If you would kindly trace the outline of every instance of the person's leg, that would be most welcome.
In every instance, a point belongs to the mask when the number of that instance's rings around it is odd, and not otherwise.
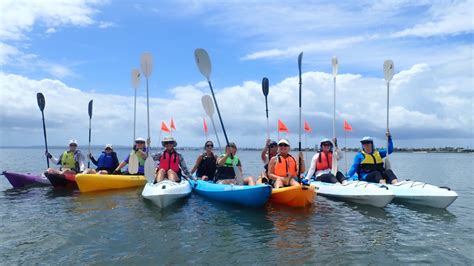
[[[166,175],[166,171],[163,169],[159,169],[156,175],[156,177],[155,181],[158,182],[159,182],[163,181]]]
[[[344,174],[341,173],[343,172],[338,171],[336,175],[337,182],[338,181],[341,183],[345,183],[343,182],[347,180],[346,179],[344,175]]]
[[[279,179],[275,180],[274,184],[274,188],[277,189],[284,186],[284,184],[282,178],[277,178]]]
[[[299,186],[302,185],[293,178],[291,178],[288,183],[288,185],[293,186]]]
[[[398,183],[397,177],[391,169],[390,169],[383,171],[383,176],[386,180],[388,184],[394,184]]]
[[[59,169],[52,168],[48,168],[46,171],[46,173],[51,174],[61,174],[61,171],[57,170]]]
[[[251,176],[247,176],[249,177],[246,177],[242,180],[244,181],[244,185],[253,186],[255,185],[254,177]]]
[[[167,172],[168,181],[169,180],[175,182],[180,182],[180,179],[177,173],[170,169]]]
[[[373,183],[380,183],[380,182],[382,178],[382,176],[380,172],[376,171],[370,173],[366,176],[366,180],[365,181]]]
[[[208,176],[204,175],[201,177],[201,180],[206,181],[208,181]]]
[[[316,179],[318,181],[329,183],[336,183],[338,182],[336,178],[330,173],[326,173],[328,174],[323,174],[318,176]]]

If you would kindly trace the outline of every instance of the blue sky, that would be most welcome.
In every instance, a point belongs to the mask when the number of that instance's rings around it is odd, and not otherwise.
[[[152,141],[157,144],[160,122],[174,117],[178,130],[174,133],[182,145],[200,146],[203,141],[201,96],[210,93],[194,62],[193,50],[202,47],[209,52],[213,67],[212,80],[230,138],[243,146],[258,147],[264,142],[266,121],[260,83],[263,76],[270,78],[270,124],[275,125],[279,117],[289,125],[291,133],[288,137],[295,143],[298,129],[297,56],[303,50],[303,115],[315,130],[309,137],[311,147],[322,137],[332,135],[332,93],[331,58],[336,55],[340,63],[337,92],[337,121],[341,129],[343,119],[347,119],[355,128],[349,135],[349,144],[354,147],[362,136],[371,135],[382,141],[385,129],[386,95],[382,69],[383,61],[390,58],[395,62],[395,74],[391,89],[391,129],[398,146],[473,146],[473,23],[472,1],[346,1],[339,3],[324,1],[158,1],[6,1],[1,2],[2,16],[0,35],[1,145],[42,145],[41,116],[36,104],[35,95],[39,90],[45,94],[48,139],[51,144],[61,145],[75,137],[83,144],[87,139],[87,101],[94,99],[93,144],[115,143],[125,145],[130,142],[133,123],[133,90],[130,79],[131,68],[139,68],[140,55],[147,50],[154,56],[154,70],[150,79],[150,93],[152,105]],[[146,133],[145,112],[145,92],[143,79],[139,91],[139,136]],[[272,126],[272,136],[276,139],[276,126]],[[344,132],[338,129],[338,137]]]

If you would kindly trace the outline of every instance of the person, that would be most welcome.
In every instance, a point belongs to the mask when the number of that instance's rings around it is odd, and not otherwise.
[[[278,154],[271,159],[269,163],[269,177],[274,183],[274,188],[278,188],[286,186],[299,186],[297,179],[299,175],[297,172],[300,167],[299,172],[300,174],[305,172],[305,166],[303,154],[302,152],[299,152],[299,160],[301,160],[301,165],[302,166],[298,167],[298,161],[294,157],[289,154],[290,146],[290,142],[286,139],[281,139],[278,143]]]
[[[191,174],[194,174],[196,171],[196,177],[201,179],[205,181],[210,180],[214,180],[215,171],[216,171],[217,156],[213,152],[213,142],[209,140],[205,142],[204,147],[205,151],[197,157],[195,164],[191,170]]]
[[[384,169],[384,163],[382,159],[387,156],[387,150],[383,149],[375,150],[373,140],[371,137],[365,137],[361,139],[362,150],[355,156],[353,164],[350,169],[348,173],[348,177],[355,179],[355,174],[357,174],[357,179],[359,180],[376,183],[385,183],[394,184],[398,182],[397,178],[391,169]],[[393,144],[390,132],[387,132],[386,134],[388,138],[388,154],[393,153]]]
[[[261,158],[264,165],[264,170],[260,175],[256,183],[259,184],[268,184],[270,180],[269,181],[267,173],[268,171],[268,163],[272,157],[276,156],[276,155],[278,151],[278,147],[276,142],[269,139],[267,139],[265,146],[262,150],[261,153]]]
[[[59,159],[57,159],[48,152],[45,153],[46,157],[52,162],[56,164],[60,165],[60,170],[52,168],[48,168],[46,172],[49,174],[76,174],[81,172],[85,170],[85,166],[84,162],[85,158],[81,151],[77,148],[78,144],[76,139],[71,139],[69,142],[69,149],[63,152],[59,157]]]
[[[112,174],[117,167],[118,167],[119,163],[116,152],[112,150],[114,149],[113,148],[112,144],[106,144],[101,154],[97,160],[93,157],[93,155],[89,153],[88,156],[92,163],[98,167],[94,170],[95,169],[89,169],[88,173],[93,174],[97,173],[102,174]]]
[[[185,160],[182,155],[175,150],[177,143],[175,139],[171,136],[166,136],[161,143],[165,150],[161,152],[157,153],[153,155],[153,160],[159,162],[156,170],[155,177],[155,183],[162,182],[165,178],[171,181],[177,182],[181,182],[181,176],[185,176],[189,178],[191,176],[186,166]]]
[[[117,166],[113,172],[113,174],[122,174],[121,169],[126,166],[129,162],[130,155],[134,154],[137,156],[139,164],[137,175],[144,175],[144,167],[145,161],[147,157],[147,148],[145,144],[145,139],[143,138],[137,138],[133,147],[133,149],[121,163]],[[127,174],[131,174],[129,173],[127,172]]]
[[[237,148],[235,143],[231,142],[226,145],[225,153],[220,155],[217,160],[217,169],[214,181],[220,184],[239,184],[238,176],[242,176],[242,165],[240,160],[236,154],[237,152]],[[251,186],[255,185],[254,178],[250,176],[243,178],[243,184]],[[235,172],[237,169],[238,173]]]
[[[331,172],[332,168],[333,150],[333,146],[335,146],[337,158],[338,162],[343,157],[337,146],[337,139],[333,139],[336,145],[333,145],[333,143],[330,139],[325,138],[320,141],[319,150],[312,158],[310,168],[307,173],[303,183],[307,184],[312,179],[319,181],[330,183],[343,183],[343,184],[347,182],[345,176],[338,170],[335,177]]]

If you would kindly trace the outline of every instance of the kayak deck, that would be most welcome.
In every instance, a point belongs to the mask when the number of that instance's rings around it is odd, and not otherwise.
[[[93,174],[78,174],[76,177],[76,181],[81,192],[89,192],[102,190],[119,189],[138,187],[145,185],[147,181],[144,175],[115,175]]]
[[[148,182],[145,186],[142,192],[142,196],[146,199],[151,201],[161,208],[165,208],[183,198],[188,196],[192,191],[191,186],[189,182],[183,179],[182,181],[178,183],[173,181],[165,180],[155,184]]]
[[[37,175],[28,173],[19,173],[8,171],[3,171],[3,174],[14,188],[19,188],[35,186],[50,186],[51,184],[49,180],[43,175],[41,174]]]
[[[312,204],[316,195],[316,190],[314,186],[289,186],[291,187],[286,187],[275,189],[273,189],[271,195],[270,202],[281,204],[293,207],[303,207]]]
[[[457,199],[458,195],[457,193],[449,188],[445,187],[440,187],[429,184],[422,182],[412,181],[408,180],[404,180],[399,182],[395,184],[386,185],[389,189],[393,191],[395,195],[394,201],[419,205],[428,206],[436,208],[446,208],[449,206]]]

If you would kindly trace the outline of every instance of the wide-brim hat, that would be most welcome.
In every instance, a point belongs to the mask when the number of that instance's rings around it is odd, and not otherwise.
[[[166,142],[174,142],[174,147],[178,146],[177,145],[177,141],[171,136],[168,136],[164,138],[161,142],[163,147],[164,147]]]
[[[282,144],[286,144],[286,145],[290,146],[290,144],[288,140],[283,138],[284,139],[280,139],[278,142],[278,145]]]

